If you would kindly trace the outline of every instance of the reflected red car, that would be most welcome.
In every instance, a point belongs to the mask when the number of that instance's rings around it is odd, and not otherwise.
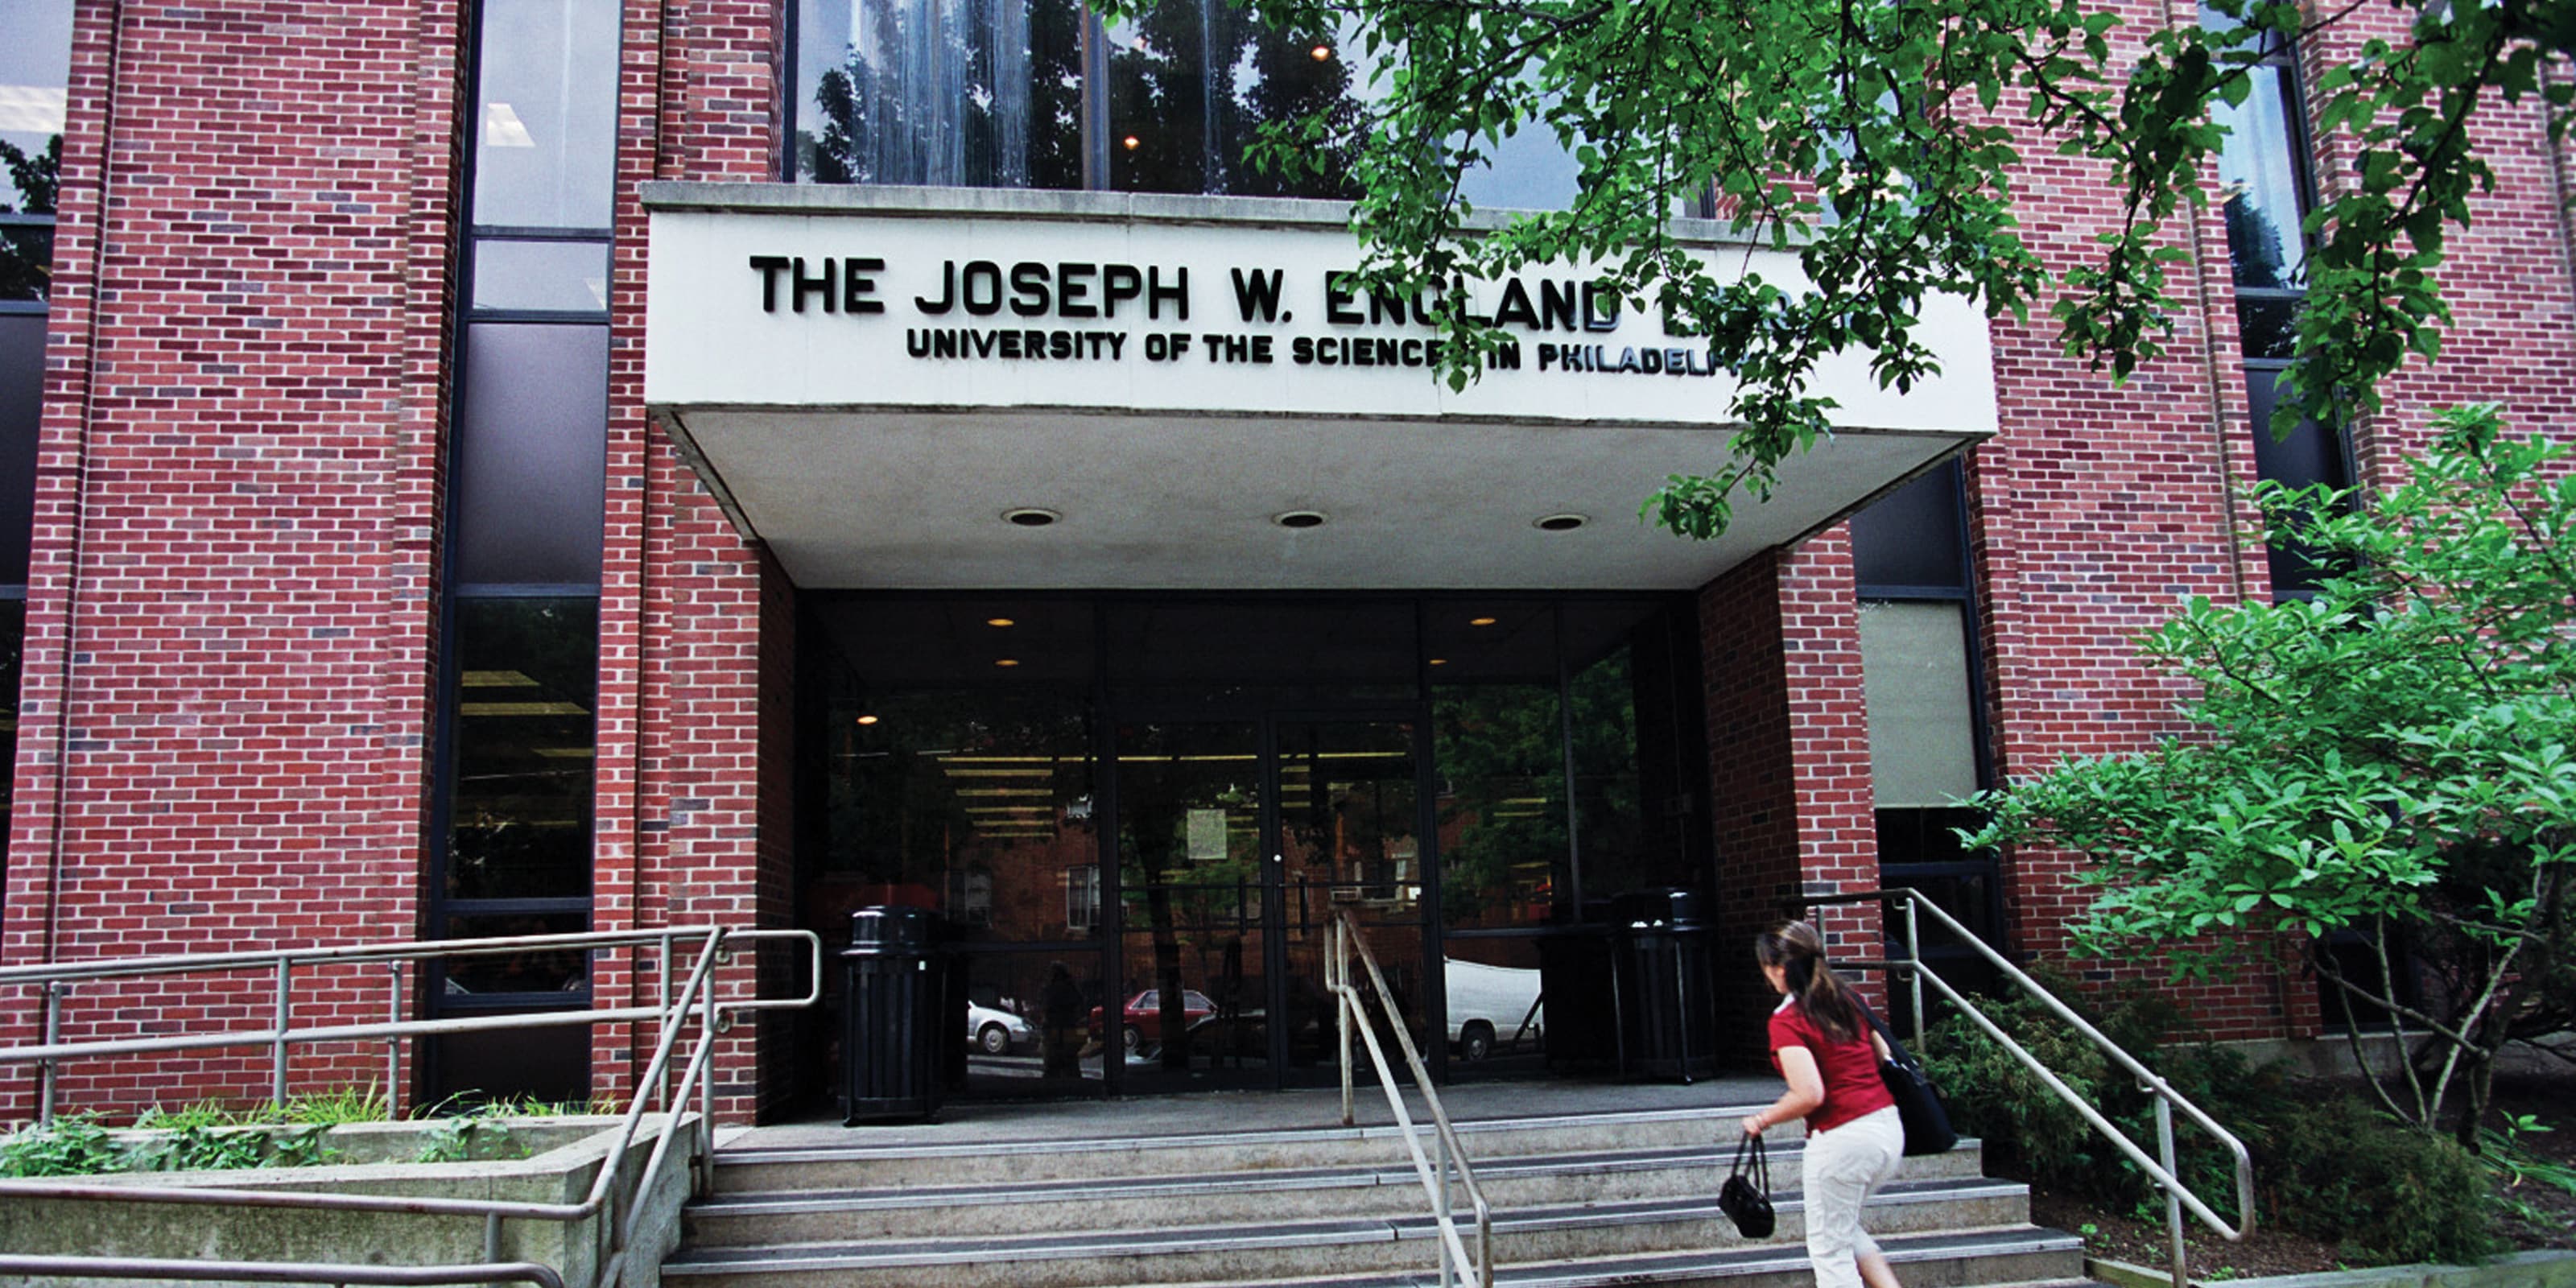
[[[1133,1051],[1146,1044],[1161,1041],[1162,1008],[1158,989],[1146,989],[1129,998],[1122,1010],[1123,1032],[1122,1039],[1126,1050]],[[1214,1005],[1206,996],[1194,990],[1185,989],[1182,994],[1185,1026],[1214,1013]],[[1090,1033],[1097,1038],[1103,1031],[1102,1008],[1093,1007],[1088,1022]]]

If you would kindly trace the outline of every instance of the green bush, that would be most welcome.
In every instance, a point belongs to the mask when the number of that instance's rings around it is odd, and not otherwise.
[[[2042,980],[2045,985],[2246,1143],[2254,1165],[2258,1222],[2339,1243],[2352,1260],[2380,1262],[2473,1260],[2495,1249],[2487,1175],[2457,1143],[2401,1125],[2344,1087],[2292,1082],[2275,1069],[2253,1069],[2231,1049],[2177,1042],[2182,1018],[2168,1002],[2144,986],[2117,986],[2088,994],[2065,980]],[[2164,1197],[2145,1172],[1965,1017],[1951,1016],[1935,1026],[1923,1056],[1961,1133],[1981,1137],[1990,1156],[2047,1189],[2160,1222]],[[1979,1003],[1993,1021],[2153,1157],[2157,1145],[2153,1099],[2086,1038],[2021,994]],[[2233,1216],[2233,1157],[2186,1118],[2176,1115],[2177,1171],[2191,1190],[2223,1215]]]

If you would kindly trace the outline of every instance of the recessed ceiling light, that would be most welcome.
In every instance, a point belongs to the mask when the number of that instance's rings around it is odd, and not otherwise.
[[[1060,520],[1062,516],[1059,512],[1039,507],[1020,507],[1004,511],[1001,517],[1016,526],[1029,527],[1041,527],[1050,525]]]
[[[1001,658],[996,660],[994,664],[998,667],[1006,668],[1019,666],[1019,660],[1012,658]]]
[[[1273,515],[1272,521],[1279,526],[1292,529],[1308,529],[1320,526],[1326,522],[1326,516],[1320,512],[1309,510],[1290,510]]]
[[[1471,618],[1469,624],[1474,627],[1486,627],[1496,624],[1498,619],[1490,616]]]
[[[1009,628],[1016,624],[1014,619],[1007,617],[994,617],[985,620],[988,626],[996,628]]]
[[[1331,60],[1333,53],[1331,46],[1324,44],[1317,44],[1310,52],[1313,59],[1318,62],[1326,62]]]
[[[1128,135],[1123,138],[1122,142],[1125,149],[1132,152],[1138,149],[1142,143],[1137,135]]]
[[[856,724],[863,726],[870,726],[879,722],[880,717],[873,714],[863,714],[856,717]]]
[[[1575,513],[1561,513],[1544,516],[1533,521],[1535,526],[1545,531],[1556,532],[1571,531],[1585,526],[1588,522],[1588,516]]]
[[[1447,664],[1447,659],[1443,658],[1432,658],[1427,661],[1430,666],[1443,666]]]

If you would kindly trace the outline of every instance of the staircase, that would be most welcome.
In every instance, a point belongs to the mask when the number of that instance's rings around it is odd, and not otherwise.
[[[661,1270],[667,1288],[1100,1288],[1113,1285],[1313,1285],[1317,1288],[1426,1288],[1437,1280],[1436,1228],[1400,1137],[1392,1127],[1258,1127],[1244,1130],[1144,1135],[1038,1133],[1031,1139],[943,1142],[925,1134],[881,1143],[863,1131],[764,1145],[758,1133],[716,1155],[716,1191],[685,1209],[683,1243]],[[1744,1242],[1712,1204],[1748,1104],[1465,1120],[1456,1127],[1492,1207],[1496,1283],[1525,1288],[1634,1284],[1809,1288],[1795,1126],[1771,1138],[1779,1231],[1761,1244]],[[2029,1225],[2026,1187],[1984,1179],[1975,1141],[1942,1156],[1916,1159],[1874,1200],[1865,1221],[1908,1288],[2070,1283],[2084,1277],[2079,1239]],[[1461,1228],[1473,1249],[1472,1217]]]

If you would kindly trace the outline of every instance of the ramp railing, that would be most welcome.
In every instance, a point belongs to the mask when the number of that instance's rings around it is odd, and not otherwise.
[[[42,1113],[51,1119],[56,1066],[71,1061],[151,1052],[247,1047],[271,1049],[274,1084],[282,1101],[291,1049],[313,1043],[385,1040],[390,1070],[399,1068],[400,1043],[422,1036],[622,1022],[655,1023],[657,1043],[585,1198],[576,1204],[45,1180],[0,1180],[0,1202],[40,1198],[483,1218],[485,1260],[478,1265],[401,1267],[255,1263],[228,1265],[223,1278],[281,1283],[422,1284],[529,1282],[559,1288],[562,1280],[552,1268],[503,1260],[505,1221],[592,1222],[592,1288],[619,1283],[626,1270],[646,1203],[684,1131],[699,1163],[692,1190],[703,1193],[712,1183],[713,1086],[710,1071],[717,1038],[743,1013],[810,1006],[821,997],[821,937],[805,930],[733,930],[703,927],[188,955],[0,968],[0,988],[31,985],[45,993],[45,1040],[36,1045],[0,1049],[0,1066],[35,1063],[43,1070]],[[292,980],[297,967],[328,963],[392,963],[535,952],[590,952],[655,947],[658,1005],[347,1024],[297,1025],[292,1021]],[[61,1000],[71,985],[107,978],[182,977],[265,971],[275,979],[275,1021],[270,1026],[96,1041],[61,1041]],[[714,972],[738,950],[777,940],[803,943],[808,952],[810,988],[802,998],[718,1000]],[[0,1272],[97,1278],[204,1279],[209,1262],[97,1257],[10,1258],[0,1262]],[[629,1180],[624,1165],[650,1117],[656,1117],[645,1165]],[[693,947],[695,959],[675,992],[671,980],[675,954]],[[684,1033],[696,1033],[693,1049],[679,1054]],[[335,1280],[322,1272],[351,1271]]]

